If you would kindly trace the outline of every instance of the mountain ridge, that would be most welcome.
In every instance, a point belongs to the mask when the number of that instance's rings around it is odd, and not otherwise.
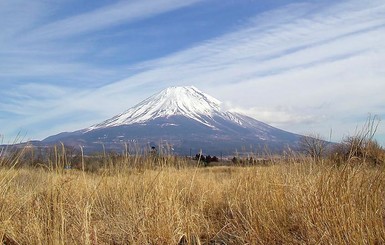
[[[193,86],[185,86],[183,87],[172,87],[164,89],[159,93],[155,94],[144,100],[135,106],[118,115],[111,118],[101,123],[92,126],[87,129],[91,130],[106,127],[126,125],[136,123],[140,123],[160,117],[164,117],[176,115],[183,115],[202,123],[205,123],[199,115],[203,115],[220,114],[220,101],[202,92]]]
[[[221,107],[222,102],[192,86],[167,88],[151,96],[120,114],[86,128],[72,132],[62,133],[48,137],[42,141],[51,144],[59,141],[74,146],[82,145],[85,150],[90,152],[100,150],[102,145],[107,149],[118,151],[122,149],[124,144],[137,144],[142,147],[150,144],[158,146],[165,142],[178,154],[185,154],[193,150],[197,152],[201,149],[210,154],[217,154],[221,153],[231,154],[240,150],[245,147],[250,151],[267,147],[274,151],[281,151],[288,146],[292,148],[297,144],[300,136],[274,127],[250,117],[236,112],[224,111]]]

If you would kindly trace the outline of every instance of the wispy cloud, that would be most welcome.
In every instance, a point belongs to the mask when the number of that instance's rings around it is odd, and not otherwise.
[[[55,128],[43,131],[47,135],[56,130],[64,131],[85,127],[118,113],[162,88],[172,85],[187,85],[192,84],[223,101],[230,101],[230,107],[247,113],[262,121],[299,133],[314,131],[328,135],[332,127],[336,138],[354,129],[358,122],[344,119],[352,117],[360,117],[365,118],[368,112],[385,116],[385,100],[378,91],[385,91],[385,69],[383,65],[385,61],[385,2],[374,0],[369,3],[353,0],[349,1],[290,4],[275,10],[260,13],[246,23],[238,26],[237,30],[195,45],[187,49],[156,59],[134,64],[119,64],[117,68],[101,66],[99,80],[106,80],[96,86],[78,86],[46,85],[36,86],[32,84],[30,90],[55,95],[56,99],[45,98],[52,104],[51,108],[34,102],[37,98],[22,99],[30,104],[29,111],[34,112],[46,110],[42,117],[32,116],[25,120],[25,127],[30,123],[38,123],[51,118],[60,118],[64,115],[75,115],[83,121],[70,125],[65,121],[57,124]],[[156,1],[138,1],[122,2],[42,26],[32,31],[26,36],[26,40],[64,38],[82,35],[118,25],[135,21],[157,14],[190,5],[198,1]],[[40,72],[59,71],[67,72],[72,69],[73,77],[81,73],[81,77],[97,71],[99,66],[77,63],[70,60],[62,59],[49,68],[40,70]],[[23,115],[23,111],[20,104],[10,102],[6,107],[11,108]],[[27,64],[25,74],[39,74],[39,69]],[[74,46],[76,52],[82,52],[82,48],[87,49],[87,45]],[[19,87],[15,89],[24,95],[27,88]],[[51,59],[44,57],[40,58],[48,64]],[[16,70],[9,69],[16,76]],[[79,21],[85,25],[79,26]]]
[[[0,37],[0,77],[10,79],[10,77],[53,77],[60,83],[73,81],[73,84],[79,83],[83,85],[90,81],[96,85],[120,78],[127,73],[124,64],[117,64],[112,68],[92,59],[95,53],[103,53],[97,45],[99,36],[94,41],[89,40],[89,33],[100,31],[152,17],[192,5],[202,0],[189,0],[185,1],[167,0],[151,1],[147,0],[121,1],[100,7],[91,11],[82,13],[47,23],[54,8],[54,3],[39,0],[35,1],[16,0],[10,2],[2,1],[0,7],[1,20],[0,25],[1,32]],[[88,34],[86,38],[73,39],[74,36]],[[60,78],[65,77],[66,81]]]
[[[378,95],[378,91],[385,90],[385,85],[382,81],[385,68],[378,65],[385,63],[385,5],[380,0],[365,7],[350,1],[339,4],[317,7],[319,11],[314,11],[314,5],[309,4],[288,6],[277,11],[265,13],[264,18],[258,17],[238,31],[207,42],[190,49],[156,60],[140,64],[136,67],[145,71],[102,88],[107,99],[112,95],[127,93],[139,86],[147,86],[150,93],[169,85],[192,83],[223,100],[229,100],[238,107],[255,108],[253,115],[257,118],[283,127],[289,130],[294,128],[298,133],[305,124],[312,124],[321,131],[328,132],[331,127],[341,127],[341,123],[336,122],[338,117],[360,114],[364,118],[368,112],[380,114],[384,111],[373,111],[373,106],[385,103],[384,99]],[[324,124],[326,118],[335,120]],[[295,112],[291,108],[299,108]],[[267,24],[272,19],[273,23]],[[292,125],[303,125],[298,127]],[[278,112],[276,108],[281,108]]]
[[[166,12],[191,5],[202,0],[187,0],[183,1],[175,0],[159,0],[155,1],[147,0],[136,0],[132,1],[122,1],[94,10],[94,11],[69,17],[65,19],[54,22],[41,27],[31,33],[31,36],[37,39],[53,39],[67,37],[101,30],[109,27],[128,23],[146,18]]]
[[[266,29],[262,29],[253,22],[239,31],[210,41],[198,46],[158,60],[139,64],[136,69],[145,69],[145,71],[127,79],[108,86],[108,88],[115,87],[121,87],[134,79],[143,83],[156,83],[159,79],[166,80],[181,80],[186,81],[192,77],[195,84],[205,78],[212,76],[216,78],[215,80],[210,79],[203,82],[220,83],[247,83],[251,79],[257,79],[285,73],[294,70],[308,69],[359,56],[372,53],[374,49],[381,50],[384,35],[383,31],[385,23],[385,19],[377,17],[384,12],[384,7],[380,6],[368,16],[364,15],[369,11],[365,9],[361,11],[357,10],[351,15],[352,10],[343,12],[344,6],[338,6],[342,12],[338,12],[339,19],[333,15],[329,16],[328,12],[299,18],[295,13],[291,13],[293,7],[288,7],[285,15],[281,9],[278,17],[274,13],[265,13],[267,21],[271,19],[279,19],[282,14],[286,19],[291,15],[295,16],[294,21],[282,25],[279,21],[277,26],[270,26]]]
[[[173,0],[147,1],[121,1],[104,6],[89,12],[85,12],[49,23],[57,7],[55,2],[40,0],[33,1],[15,0],[13,1],[0,1],[0,75],[0,123],[2,132],[8,132],[11,137],[20,130],[27,130],[36,137],[43,137],[53,132],[49,130],[48,121],[55,121],[55,128],[67,124],[69,120],[78,122],[75,115],[88,115],[84,108],[95,103],[92,99],[87,101],[91,92],[90,88],[98,87],[102,84],[123,77],[129,67],[123,63],[110,66],[92,59],[92,52],[98,52],[98,47],[87,38],[73,39],[74,36],[95,32],[149,18],[192,5],[200,0],[177,1]],[[96,115],[98,110],[93,111],[93,106],[89,106],[87,110]],[[67,115],[72,119],[57,120]],[[87,123],[87,119],[81,118],[80,122]]]

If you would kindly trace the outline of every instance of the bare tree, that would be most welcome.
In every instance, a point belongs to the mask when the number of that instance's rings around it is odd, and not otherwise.
[[[327,143],[320,135],[316,134],[308,134],[310,135],[303,136],[300,138],[299,143],[299,147],[302,152],[307,155],[311,157],[316,161],[320,161],[322,156],[324,155],[327,144]]]
[[[381,163],[384,161],[383,157],[384,151],[374,138],[378,128],[380,122],[380,118],[376,115],[369,115],[366,121],[360,130],[356,130],[355,136],[346,137],[342,142],[347,145],[349,150],[347,158],[349,161],[356,159],[367,161],[375,163]]]

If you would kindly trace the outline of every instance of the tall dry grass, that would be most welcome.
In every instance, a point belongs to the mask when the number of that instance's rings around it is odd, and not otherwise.
[[[161,164],[153,165],[154,158],[138,158],[134,164],[145,163],[152,167],[141,168],[130,166],[131,162],[121,163],[107,163],[105,167],[93,172],[87,172],[79,170],[60,170],[41,168],[27,168],[1,167],[0,172],[0,239],[6,244],[190,244],[385,244],[385,171],[384,167],[359,164],[338,166],[315,164],[308,162],[292,162],[267,166],[231,167],[214,167],[204,168],[188,166],[183,160],[172,157],[161,159]]]

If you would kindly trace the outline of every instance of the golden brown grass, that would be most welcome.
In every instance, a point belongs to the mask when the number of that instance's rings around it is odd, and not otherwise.
[[[170,166],[145,170],[119,167],[118,172],[111,168],[92,173],[76,170],[60,171],[26,168],[15,169],[5,168],[0,169],[0,236],[6,244],[178,244],[182,235],[189,244],[373,244],[385,244],[385,172],[384,168],[359,165],[330,166],[316,165],[307,162],[279,164],[268,166],[238,167],[216,167],[202,168],[184,167],[177,169]]]

